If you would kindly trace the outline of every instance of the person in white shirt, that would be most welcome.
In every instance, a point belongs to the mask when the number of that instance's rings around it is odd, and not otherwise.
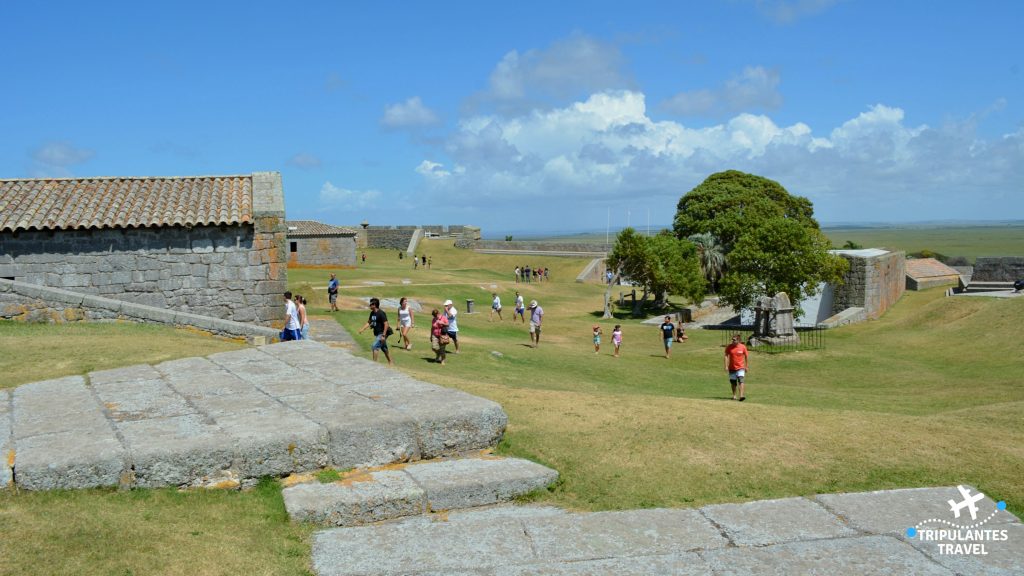
[[[493,316],[496,312],[500,321],[504,321],[503,320],[501,313],[502,308],[500,298],[496,293],[492,293],[492,304],[491,311],[489,317],[489,321],[493,321]]]
[[[284,294],[286,313],[285,323],[281,335],[281,341],[300,340],[300,333],[301,325],[299,321],[298,311],[296,306],[292,300],[292,293],[287,290]]]

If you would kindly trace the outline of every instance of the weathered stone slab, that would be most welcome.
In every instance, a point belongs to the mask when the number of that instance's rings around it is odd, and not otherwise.
[[[190,415],[122,422],[116,424],[123,437],[128,448],[134,468],[136,485],[143,487],[152,487],[186,485],[229,468],[232,463],[233,447],[227,436],[219,427],[204,421],[199,415]]]
[[[984,528],[1005,531],[1005,540],[993,541],[925,541],[919,538],[907,540],[911,545],[945,567],[959,574],[1009,576],[1024,574],[1024,524],[1014,523],[988,526]],[[967,554],[960,553],[947,547],[940,549],[939,544],[981,545],[982,549],[973,549]],[[1000,533],[998,537],[1002,538],[1004,534]]]
[[[292,520],[331,524],[338,526],[350,526],[420,514],[426,511],[425,491],[403,471],[399,470],[384,470],[353,474],[344,480],[327,484],[313,483],[301,484],[283,489],[285,505]]]
[[[325,467],[329,464],[328,444],[329,438],[327,429],[282,405],[275,405],[262,410],[226,411],[215,414],[216,424],[229,438],[234,452],[233,467],[244,478],[254,478],[264,476],[277,476]],[[236,398],[243,395],[230,395],[217,398]]]
[[[18,485],[28,490],[44,490],[60,488],[82,488],[118,485],[123,471],[127,469],[127,454],[99,405],[85,385],[84,377],[75,376],[23,385],[12,392],[14,473]]]
[[[12,429],[11,399],[10,394],[7,390],[0,390],[0,489],[6,488],[13,482],[12,465],[14,459]]]
[[[382,400],[398,411],[413,418],[416,423],[416,432],[422,458],[430,458],[490,447],[499,442],[507,424],[507,416],[501,407],[496,403],[455,390],[440,388],[435,391],[419,391],[405,395],[383,396]]]
[[[155,367],[169,385],[181,395],[191,401],[202,398],[217,396],[260,392],[255,386],[239,378],[221,366],[203,358],[189,358],[161,363]]]
[[[426,572],[449,574],[478,571],[505,565],[519,564],[537,561],[520,521],[500,522],[403,522],[352,528],[338,528],[321,531],[314,535],[312,559],[314,571],[321,576],[340,576],[374,574],[408,574]]]
[[[416,423],[408,416],[390,408],[386,405],[349,392],[294,395],[281,398],[284,403],[304,416],[326,428],[330,437],[329,451],[331,464],[339,468],[369,467],[391,463],[418,459],[420,455],[416,435]]]
[[[94,428],[38,435],[15,440],[15,453],[14,468],[18,488],[29,490],[79,489],[119,485],[129,468],[127,452],[109,427],[105,430]]]
[[[72,376],[58,379],[26,384],[15,388],[13,392],[13,434],[16,440],[37,435],[81,430],[101,432],[106,431],[113,432],[99,404],[85,385],[85,379],[79,376]]]
[[[772,575],[787,576],[795,574],[831,576],[837,574],[876,575],[911,574],[925,576],[953,576],[952,572],[940,566],[907,544],[889,536],[867,536],[861,537],[788,543],[756,548],[744,547],[710,551],[703,554],[703,558],[715,572],[739,576],[750,575],[768,576]]]
[[[447,510],[489,505],[509,500],[515,497],[549,485],[558,479],[558,472],[539,464],[518,458],[496,458],[487,457],[458,459],[409,465],[405,470],[426,492],[427,501],[431,510]]]
[[[724,529],[730,540],[740,546],[760,546],[800,540],[815,539],[856,535],[855,531],[847,527],[835,516],[816,503],[803,498],[788,498],[786,499],[757,501],[740,504],[725,504],[708,506],[700,509],[708,518]]]
[[[661,575],[684,576],[712,576],[712,571],[696,553],[680,553],[678,554],[651,556],[636,556],[586,561],[559,563],[543,563],[515,566],[498,567],[492,573],[496,576],[587,576],[598,575],[621,576],[644,576]]]
[[[186,415],[196,413],[195,409],[187,403],[185,399],[168,387],[165,382],[158,377],[154,379],[139,379],[123,381],[109,381],[105,382],[92,380],[94,390],[114,421],[126,421]]]
[[[936,518],[954,521],[948,500],[960,501],[964,499],[956,487],[939,487],[825,495],[820,495],[815,498],[833,512],[846,519],[849,525],[857,529],[876,534],[891,533],[902,534],[908,529],[930,519]],[[990,515],[996,508],[996,503],[987,497],[977,503],[979,520]],[[1017,518],[1003,511],[995,515],[989,523],[1017,522]],[[966,519],[962,518],[956,522],[964,525],[973,524],[968,514]]]
[[[261,351],[267,346],[260,348],[216,354],[209,357],[210,360],[219,365],[241,380],[247,382],[273,397],[280,397],[318,392],[329,393],[335,391],[335,385],[329,381],[317,378],[278,359]]]
[[[620,512],[605,512],[529,520],[524,523],[538,556],[547,561],[572,561],[634,555],[652,555],[676,553],[693,550],[725,547],[729,543],[710,522],[695,510],[652,509]]]

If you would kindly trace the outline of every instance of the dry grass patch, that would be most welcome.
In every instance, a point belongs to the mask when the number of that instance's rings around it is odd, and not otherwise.
[[[0,388],[11,387],[26,383],[141,363],[156,363],[179,358],[205,355],[242,348],[246,344],[195,331],[148,324],[125,322],[87,322],[55,325],[0,321]]]
[[[0,573],[26,575],[130,575],[159,574],[176,576],[209,575],[310,575],[309,558],[311,527],[289,523],[277,482],[266,482],[252,491],[198,491],[180,492],[172,489],[121,491],[109,490],[65,491],[11,494],[5,491],[0,494]]]

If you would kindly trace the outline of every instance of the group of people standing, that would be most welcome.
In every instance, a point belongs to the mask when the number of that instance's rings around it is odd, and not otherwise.
[[[524,282],[527,283],[545,281],[549,280],[550,268],[542,267],[536,267],[532,268],[528,265],[523,267],[517,266],[514,270],[514,277],[516,283]]]
[[[302,340],[308,338],[309,328],[309,324],[306,309],[306,300],[303,296],[295,294],[293,298],[291,291],[286,291],[284,294],[286,316],[283,330],[280,334],[281,341]]]

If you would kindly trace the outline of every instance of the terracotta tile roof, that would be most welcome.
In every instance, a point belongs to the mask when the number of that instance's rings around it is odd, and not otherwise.
[[[0,180],[0,231],[108,228],[130,228],[179,225],[211,225],[249,223],[253,221],[252,176],[235,176],[161,177],[123,177]]]
[[[305,220],[291,220],[286,222],[288,230],[287,235],[292,236],[356,235],[356,231],[351,229],[329,225],[317,221]]]
[[[959,274],[958,271],[948,266],[933,258],[923,258],[919,259],[907,259],[905,263],[906,274],[912,278],[917,279],[947,276],[955,276]]]

